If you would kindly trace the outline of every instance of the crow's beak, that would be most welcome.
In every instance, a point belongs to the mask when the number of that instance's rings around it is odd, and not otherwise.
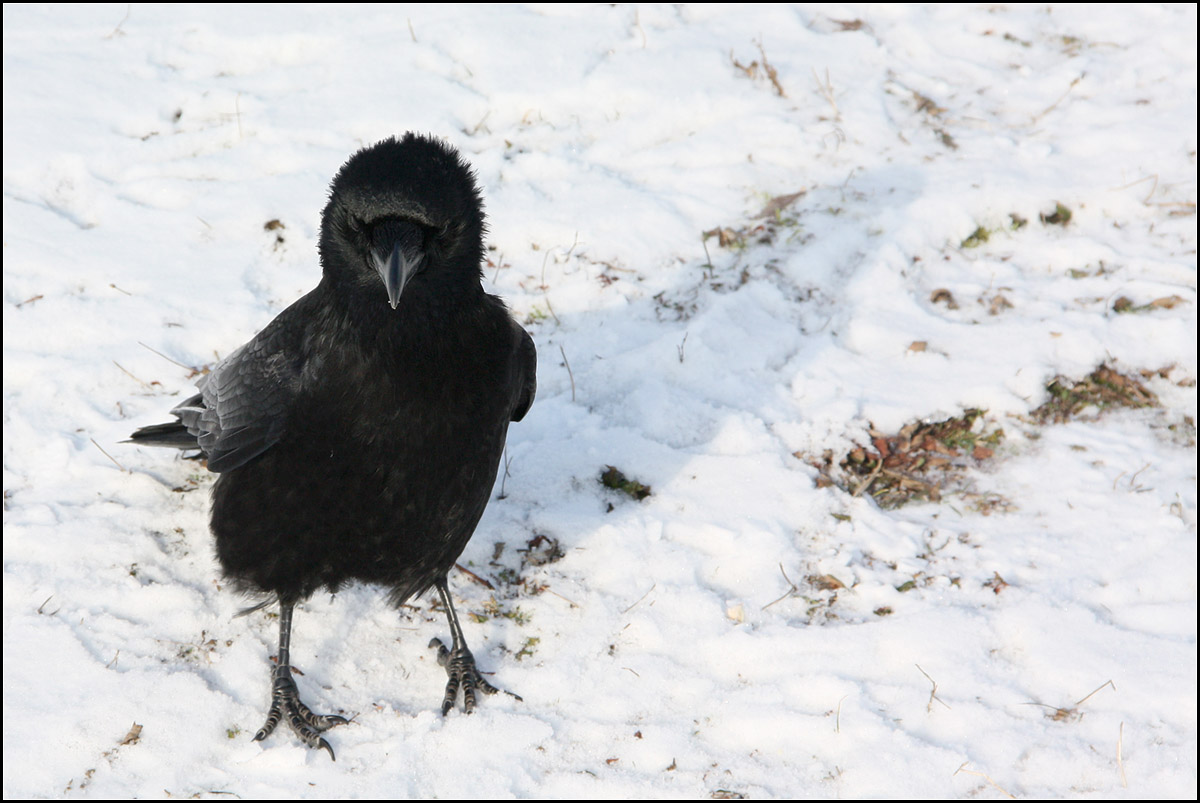
[[[423,233],[417,225],[404,221],[390,221],[378,226],[372,233],[372,257],[375,268],[383,280],[391,307],[396,310],[406,285],[420,270],[425,256],[422,247]]]

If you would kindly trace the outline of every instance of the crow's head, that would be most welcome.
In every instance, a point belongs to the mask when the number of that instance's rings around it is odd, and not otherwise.
[[[438,292],[478,289],[485,227],[482,200],[471,169],[450,146],[439,139],[408,133],[402,139],[390,138],[357,152],[344,164],[332,182],[329,201],[323,212],[319,247],[325,277],[348,288],[378,288],[382,278],[381,302],[385,297],[393,309],[399,306],[404,290],[426,284]]]

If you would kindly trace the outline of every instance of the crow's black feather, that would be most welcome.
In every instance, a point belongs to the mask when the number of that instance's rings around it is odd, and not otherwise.
[[[536,353],[530,337],[480,284],[485,225],[480,194],[471,171],[454,150],[438,140],[411,134],[358,151],[335,176],[323,215],[319,247],[324,277],[315,289],[283,311],[253,339],[229,355],[198,383],[200,392],[171,411],[179,421],[142,428],[132,435],[133,443],[200,449],[219,476],[213,490],[211,525],[223,574],[241,591],[276,596],[283,607],[279,664],[286,667],[292,607],[319,589],[335,590],[353,580],[383,585],[396,605],[436,585],[448,610],[454,644],[440,659],[450,675],[444,712],[461,682],[469,711],[477,688],[494,691],[476,672],[446,590],[446,575],[470,538],[489,500],[510,422],[523,418],[536,393]],[[341,720],[312,714],[299,700],[291,676],[276,669],[271,714],[258,739],[284,718],[309,746],[330,748],[319,734]]]

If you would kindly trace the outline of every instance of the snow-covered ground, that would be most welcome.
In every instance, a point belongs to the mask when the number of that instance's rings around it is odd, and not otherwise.
[[[439,7],[4,6],[4,793],[6,797],[310,797],[979,796],[1196,797],[1196,6],[1064,7],[653,6]],[[491,220],[488,289],[503,296],[539,346],[539,396],[529,416],[509,431],[508,474],[460,562],[494,588],[456,570],[450,577],[480,667],[525,699],[487,697],[473,716],[437,713],[445,677],[426,644],[447,629],[428,597],[397,614],[374,587],[317,596],[298,609],[292,654],[309,704],[355,717],[330,735],[337,763],[280,730],[263,744],[250,741],[266,711],[276,623],[267,613],[231,618],[247,601],[221,588],[206,524],[208,473],[170,453],[119,444],[135,427],[161,421],[202,368],[236,347],[317,282],[316,231],[330,177],[355,149],[406,129],[443,135],[477,168]],[[1005,438],[940,500],[885,510],[838,467],[850,452],[913,422],[946,419],[972,407]],[[1059,425],[1031,420],[1054,376],[1080,381],[1102,364],[1145,383],[1161,407],[1082,413]],[[651,487],[641,502],[598,482],[607,465]]]

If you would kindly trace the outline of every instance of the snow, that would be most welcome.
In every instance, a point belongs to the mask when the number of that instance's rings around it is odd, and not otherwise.
[[[730,792],[755,797],[1196,797],[1196,6],[705,6],[8,6],[4,12],[4,793],[6,797],[704,797]],[[448,630],[429,597],[398,613],[370,586],[315,597],[298,609],[292,651],[302,695],[316,709],[355,716],[330,734],[337,763],[281,730],[261,744],[250,740],[265,715],[277,626],[268,614],[232,618],[247,601],[221,587],[206,524],[208,473],[165,452],[119,444],[135,427],[159,422],[195,380],[192,370],[226,355],[317,282],[316,232],[330,177],[355,149],[406,129],[445,136],[477,169],[490,219],[488,284],[529,328],[539,348],[539,395],[528,417],[509,431],[508,474],[460,563],[496,586],[493,592],[456,570],[450,582],[479,664],[507,694],[484,699],[474,715],[437,713],[445,677],[427,643]],[[996,458],[973,470],[968,487],[1006,502],[984,516],[964,491],[896,509],[818,482],[817,465],[914,421],[936,421],[978,406],[1006,434]],[[1061,425],[1029,421],[1055,375],[1078,381],[1103,363],[1144,380],[1163,407],[1088,414]],[[652,488],[641,503],[598,483],[608,464]],[[556,540],[562,559],[523,565],[521,551],[539,535]],[[1139,307],[1175,295],[1179,302],[1118,315],[1119,297]],[[770,199],[804,191],[791,205],[759,219]],[[715,231],[764,228],[723,248]],[[1067,226],[1041,222],[1059,203],[1073,213]],[[981,226],[987,243],[962,245]]]

